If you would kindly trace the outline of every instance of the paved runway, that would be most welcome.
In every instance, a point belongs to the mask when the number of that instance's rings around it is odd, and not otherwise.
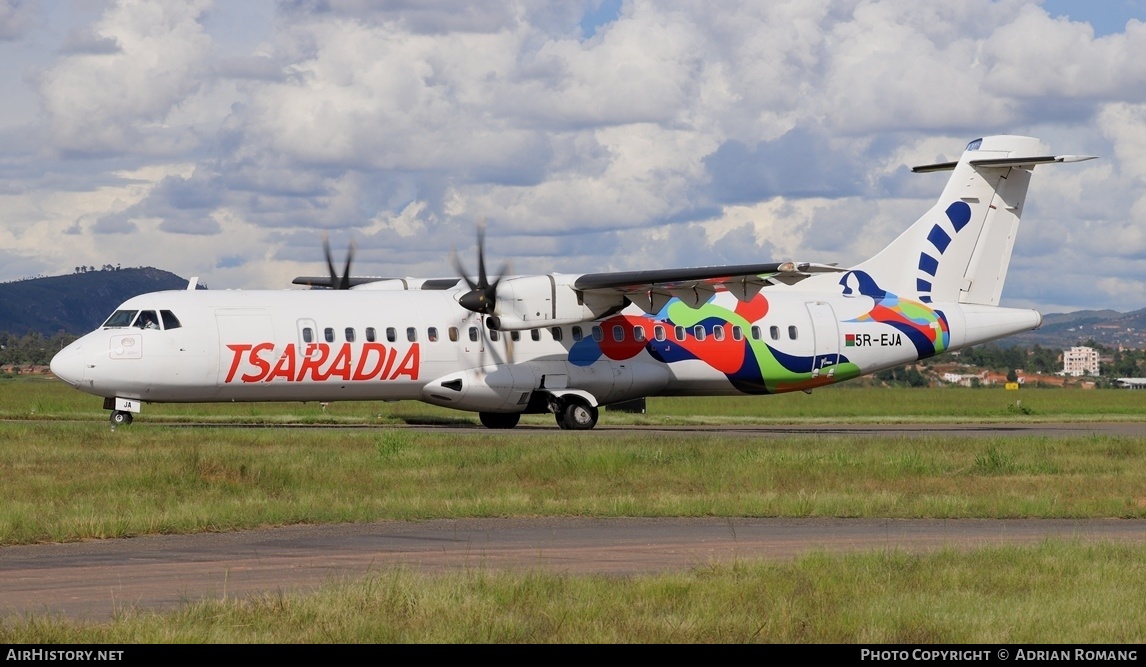
[[[962,549],[994,544],[1029,544],[1052,538],[1146,544],[1146,520],[943,520],[719,518],[691,519],[607,519],[549,518],[541,519],[480,519],[300,526],[227,533],[148,537],[0,548],[0,615],[56,614],[75,619],[102,621],[121,609],[170,610],[190,600],[239,596],[284,590],[306,590],[333,581],[395,566],[431,571],[471,568],[536,569],[578,574],[626,575],[681,570],[739,559],[786,559],[810,551],[901,550],[915,553],[946,547]]]

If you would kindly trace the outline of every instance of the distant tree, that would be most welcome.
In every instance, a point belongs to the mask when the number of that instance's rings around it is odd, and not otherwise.
[[[910,387],[927,387],[929,384],[925,376],[914,367],[910,367],[905,374],[905,380]]]
[[[1007,382],[1012,383],[1017,382],[1018,378],[1016,370],[1012,368],[1008,370],[1006,374],[1006,378]]]

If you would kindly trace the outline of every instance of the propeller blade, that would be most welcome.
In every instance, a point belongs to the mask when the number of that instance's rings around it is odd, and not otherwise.
[[[355,253],[355,244],[352,240],[348,247],[346,260],[342,277],[339,285],[339,289],[344,290],[349,290],[351,286],[350,283],[350,269],[353,257]]]
[[[477,232],[478,265],[479,285],[483,290],[489,287],[489,283],[485,268],[484,253],[485,226],[484,221],[479,225]]]
[[[332,255],[329,242],[329,237],[324,234],[323,245],[324,253],[329,273],[330,281],[329,285],[330,289],[336,289],[339,282],[338,277],[333,264]]]
[[[455,250],[451,248],[451,261],[456,271],[466,283],[470,290],[474,290],[478,289],[477,283],[470,279]]]
[[[352,240],[348,248],[344,269],[340,278],[334,266],[328,235],[324,235],[323,244],[324,255],[326,260],[330,279],[329,288],[335,290],[347,290],[351,288],[350,279],[350,270],[353,257],[355,253],[355,245]]]

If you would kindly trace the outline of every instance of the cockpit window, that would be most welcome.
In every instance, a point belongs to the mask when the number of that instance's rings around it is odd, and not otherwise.
[[[130,326],[138,311],[132,310],[117,310],[107,320],[103,325],[104,328],[121,328]]]
[[[145,310],[146,311],[141,311],[134,323],[134,327],[142,329],[159,329],[159,321],[156,315],[155,311]]]
[[[171,310],[162,310],[161,312],[163,327],[166,330],[176,329],[181,327],[181,323]]]

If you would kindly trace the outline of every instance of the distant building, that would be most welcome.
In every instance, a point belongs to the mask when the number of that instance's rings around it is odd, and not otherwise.
[[[1096,349],[1089,347],[1083,346],[1079,347],[1073,347],[1063,353],[1064,370],[1062,374],[1073,376],[1099,376],[1099,355]]]
[[[973,386],[976,380],[981,384],[993,384],[988,371],[983,371],[977,374],[960,374],[952,372],[946,372],[942,374],[941,378],[944,382],[969,387]]]
[[[1117,381],[1123,387],[1133,389],[1146,389],[1146,378],[1118,378]]]

